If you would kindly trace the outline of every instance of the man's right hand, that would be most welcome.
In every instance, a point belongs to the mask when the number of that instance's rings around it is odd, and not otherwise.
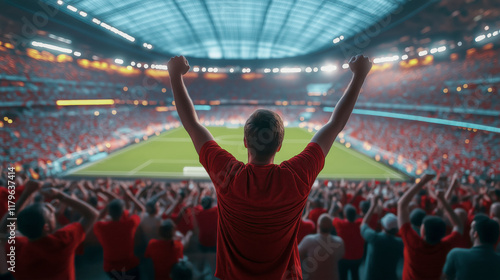
[[[359,55],[357,55],[352,57],[349,61],[349,67],[351,70],[355,75],[365,76],[369,73],[370,69],[371,71],[372,63],[367,56]]]
[[[168,69],[170,76],[184,75],[188,72],[190,68],[189,64],[187,60],[184,56],[176,56],[171,58],[167,64]]]

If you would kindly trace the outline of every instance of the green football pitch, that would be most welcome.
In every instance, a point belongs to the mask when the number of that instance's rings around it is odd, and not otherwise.
[[[184,178],[209,178],[199,162],[195,149],[186,131],[181,127],[163,133],[158,136],[150,138],[146,141],[131,145],[113,153],[98,161],[87,164],[70,171],[69,176],[88,177],[116,177],[143,178],[147,177],[179,179]],[[326,159],[324,168],[318,177],[323,178],[370,179],[387,179],[402,180],[407,179],[404,175],[354,150],[347,148],[336,142]],[[231,153],[240,161],[247,162],[247,151],[243,144],[243,128],[211,127],[209,129],[214,136],[219,145]],[[282,150],[274,157],[277,164],[294,156],[302,151],[309,142],[313,134],[304,129],[298,128],[286,128]]]

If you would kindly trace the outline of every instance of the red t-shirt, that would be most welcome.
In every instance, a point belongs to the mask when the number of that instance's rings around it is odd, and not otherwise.
[[[183,246],[181,242],[177,240],[165,240],[151,239],[146,249],[145,256],[147,258],[151,258],[153,262],[155,273],[155,280],[170,280],[170,272],[173,265],[177,263],[179,259],[183,258]]]
[[[140,217],[137,215],[130,215],[126,209],[119,221],[99,221],[94,224],[94,232],[100,243],[103,248],[104,271],[109,272],[116,270],[116,271],[129,270],[135,267],[139,264],[139,259],[134,254],[134,238],[136,230],[140,222]]]
[[[25,237],[15,237],[15,244],[5,244],[6,252],[10,253],[10,246],[15,246],[16,262],[15,272],[13,274],[14,278],[18,280],[34,280],[38,279],[69,280],[75,280],[75,275],[74,258],[76,249],[80,243],[84,241],[85,237],[84,229],[80,223],[72,223],[62,228],[51,234],[36,240],[32,241]]]
[[[357,260],[363,258],[364,248],[364,243],[365,241],[361,235],[360,227],[361,221],[357,220],[353,222],[350,222],[345,219],[334,218],[333,225],[337,231],[337,235],[343,239],[345,247],[345,253],[343,259],[350,260]]]
[[[445,263],[448,252],[460,242],[461,234],[457,232],[453,232],[442,239],[440,243],[432,245],[423,240],[412,228],[410,223],[405,223],[400,229],[400,234],[404,244],[404,259],[403,280],[427,279],[430,280],[434,279],[438,280],[441,279],[442,270]]]
[[[217,265],[215,276],[221,279],[302,279],[301,265],[297,245],[297,236],[302,212],[306,203],[312,185],[324,165],[324,155],[319,145],[311,142],[302,153],[279,165],[273,164],[264,165],[246,164],[237,160],[214,141],[209,141],[203,145],[200,154],[200,161],[207,171],[216,189],[219,217],[217,239]]]
[[[201,245],[208,247],[215,247],[217,239],[217,223],[218,221],[217,206],[211,208],[206,210],[202,210],[195,214],[195,215],[199,230],[199,241]]]
[[[311,210],[309,214],[308,219],[314,223],[315,229],[317,224],[317,220],[318,220],[320,215],[324,213],[327,213],[327,210],[323,208],[319,207],[321,208],[315,208]]]
[[[314,234],[316,232],[315,228],[315,224],[310,220],[305,220],[301,219],[299,227],[299,231],[297,235],[297,243],[300,244],[300,243],[304,237],[310,234]]]

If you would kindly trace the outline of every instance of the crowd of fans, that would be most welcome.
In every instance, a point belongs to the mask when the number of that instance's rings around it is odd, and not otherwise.
[[[29,180],[25,173],[18,173],[12,183],[8,183],[8,170],[1,170],[2,178],[0,182],[2,229],[6,234],[8,196],[13,189],[16,202],[19,232],[15,238],[15,279],[76,279],[90,279],[98,279],[106,274],[112,279],[139,276],[144,279],[212,279],[217,241],[217,197],[212,183],[187,181],[171,182],[145,180],[125,181],[107,179],[85,180],[62,180],[48,177],[38,181]],[[368,181],[354,182],[325,180],[316,182],[313,186],[300,223],[297,239],[304,279],[350,279],[385,279],[440,279],[442,273],[451,279],[498,279],[500,255],[499,236],[500,208],[500,184],[496,182],[469,182],[465,176],[425,175],[414,182]],[[97,260],[103,265],[100,271],[84,269]],[[6,238],[2,247],[4,258],[11,249]],[[9,272],[2,266],[3,277]]]
[[[11,165],[47,169],[47,164],[74,153],[89,149],[93,150],[84,160],[98,152],[110,152],[143,139],[139,134],[149,137],[179,125],[177,117],[172,111],[160,112],[153,107],[139,105],[139,107],[118,106],[113,108],[86,108],[36,109],[20,111],[12,118],[14,122],[0,129],[0,139],[5,144],[0,153],[0,161],[4,167]],[[430,168],[438,172],[459,172],[470,176],[471,180],[494,178],[500,173],[500,151],[494,148],[500,145],[498,134],[475,129],[470,129],[389,118],[377,118],[354,114],[339,141],[344,144],[354,139],[386,152],[391,155],[381,156],[381,160],[387,164],[397,163],[400,158],[414,162],[410,172],[419,175],[422,171]],[[200,120],[207,126],[241,126],[258,106],[212,106],[211,111],[199,111]],[[318,109],[313,112],[303,107],[276,106],[272,109],[284,117],[285,125],[293,127],[298,126],[312,131],[317,128],[329,118],[329,113]],[[500,127],[499,119],[493,117],[465,116],[458,114],[447,114],[448,119],[489,125],[493,127]],[[68,166],[63,166],[63,170],[76,166],[75,159],[68,159]]]
[[[169,88],[169,79],[165,72],[160,77],[150,73],[151,69],[135,69],[129,73],[123,73],[109,69],[84,68],[75,61],[46,61],[33,58],[19,50],[4,49],[0,51],[0,71],[4,76],[0,76],[2,91],[2,101],[13,101],[25,104],[29,102],[53,104],[57,99],[76,99],[109,98],[120,100],[147,100],[170,103],[172,99]],[[472,53],[465,58],[459,58],[410,67],[399,66],[395,64],[388,68],[373,71],[360,98],[360,103],[375,103],[398,104],[418,106],[425,105],[434,105],[451,108],[498,110],[500,105],[497,99],[499,82],[494,76],[500,74],[499,50],[482,50]],[[219,100],[234,101],[248,100],[271,101],[321,102],[325,104],[335,104],[347,85],[349,71],[339,68],[336,72],[301,73],[295,74],[251,73],[246,76],[240,74],[206,73],[199,72],[186,76],[186,83],[195,102]],[[308,84],[331,84],[329,89],[309,95]]]

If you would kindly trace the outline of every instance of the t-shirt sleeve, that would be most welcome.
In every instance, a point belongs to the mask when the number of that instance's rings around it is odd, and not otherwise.
[[[85,232],[82,225],[80,223],[76,222],[77,223],[72,223],[56,231],[53,235],[65,243],[69,246],[73,246],[75,248],[82,242],[84,241],[85,237]]]
[[[324,165],[325,157],[320,146],[316,143],[311,142],[307,146],[301,153],[286,161],[281,165],[287,166],[296,173],[301,180],[311,187],[320,171],[323,169]]]
[[[443,274],[447,276],[446,279],[455,279],[456,270],[455,255],[456,251],[455,250],[451,250],[447,255],[445,264],[443,268]]]
[[[450,244],[451,248],[456,247],[461,243],[462,239],[462,234],[456,231],[454,231],[448,235],[444,237],[442,241]]]
[[[361,227],[361,234],[364,240],[368,242],[370,242],[374,240],[376,236],[376,232],[372,229],[366,224],[363,224]]]
[[[153,245],[154,240],[150,240],[146,248],[144,256],[146,258],[151,258],[151,252]]]
[[[410,222],[406,223],[401,227],[399,232],[402,240],[403,240],[404,246],[415,248],[421,239],[411,226]]]
[[[227,186],[236,173],[238,172],[239,166],[243,165],[243,163],[235,159],[233,155],[228,152],[220,147],[215,141],[211,140],[206,142],[201,148],[199,156],[199,160],[207,172],[210,177],[216,188],[221,187]]]

